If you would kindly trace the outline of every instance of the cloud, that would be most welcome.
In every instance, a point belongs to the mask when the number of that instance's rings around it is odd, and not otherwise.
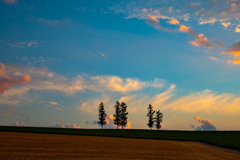
[[[195,126],[190,122],[189,121],[189,125],[191,128],[195,128]]]
[[[87,101],[82,103],[82,105],[78,108],[84,113],[97,115],[98,114],[98,110],[96,109],[102,101],[103,103],[104,101],[104,104],[108,103],[110,101],[109,97],[105,96],[102,97],[104,98],[98,99],[93,99],[87,100]]]
[[[203,19],[202,17],[198,20],[200,21],[199,24],[201,25],[210,23],[214,23],[218,21],[216,18],[212,17],[210,17],[206,19]]]
[[[240,59],[236,59],[238,58],[234,59],[233,64],[239,64],[240,63]]]
[[[200,5],[200,3],[190,3],[191,8],[192,7]]]
[[[99,53],[102,57],[106,58],[108,57],[104,54],[102,53],[104,52],[99,52]]]
[[[87,9],[83,7],[78,7],[77,9],[78,11],[83,13],[83,12],[87,11]]]
[[[211,130],[216,130],[216,128],[213,124],[212,122],[207,119],[206,120],[202,119],[199,118],[199,116],[195,116],[194,119],[197,120],[200,125],[201,123],[201,126],[196,126],[198,127],[194,130],[204,130],[202,131]],[[191,127],[193,128],[192,125]]]
[[[155,110],[157,110],[162,109],[162,105],[163,107],[171,97],[172,98],[174,94],[173,93],[175,89],[176,85],[172,84],[168,89],[160,93],[156,94],[152,96],[149,96],[149,94],[136,94],[134,95],[122,96],[119,100],[121,103],[122,101],[126,103],[128,107],[128,111],[131,113],[138,114],[145,114],[146,106],[149,106],[147,105],[152,104]]]
[[[219,58],[213,57],[210,56],[209,58],[213,60],[219,60]]]
[[[240,107],[239,105],[240,101],[240,97],[236,97],[232,94],[222,93],[220,94],[207,89],[201,92],[192,93],[186,96],[181,97],[171,101],[171,102],[162,106],[162,110],[170,110],[175,112],[192,113],[201,113],[213,115],[213,114],[224,115],[235,115],[240,113]]]
[[[60,22],[57,20],[47,20],[43,18],[39,18],[38,20],[37,18],[37,21],[45,23],[49,25],[54,26]]]
[[[196,35],[198,34],[194,31],[189,28],[191,27],[187,27],[183,25],[182,24],[179,28],[179,31],[182,32],[188,33],[189,34]]]
[[[180,23],[177,19],[173,19],[169,21],[167,21],[167,23],[175,25],[179,25]]]
[[[190,41],[189,43],[198,47],[201,45],[202,45],[209,49],[214,47],[214,44],[205,37],[204,34],[200,34],[197,36],[195,36],[195,41]]]
[[[215,42],[217,45],[218,46],[221,48],[225,47],[224,46],[223,43],[222,43],[217,40],[215,40]]]
[[[0,76],[1,74],[0,81],[0,94],[2,94],[5,90],[9,89],[9,87],[15,84],[22,84],[31,82],[31,78],[28,74],[17,76],[10,75],[6,75],[5,65],[1,64],[0,65]]]
[[[236,56],[240,56],[240,42],[236,42],[238,43],[235,43],[231,46],[228,47],[231,49],[223,51],[220,53],[225,54],[232,54]]]
[[[168,130],[161,122],[161,128],[158,130]],[[157,129],[155,123],[153,126],[154,129]]]
[[[1,87],[4,92],[0,98],[0,105],[4,104],[13,105],[21,105],[29,103],[36,103],[37,98],[30,94],[29,95],[29,91],[52,92],[59,92],[66,95],[74,95],[75,93],[82,92],[90,91],[104,93],[114,92],[118,93],[125,94],[142,90],[149,87],[156,88],[163,88],[164,81],[160,79],[156,79],[153,81],[142,81],[137,79],[131,78],[122,78],[115,76],[99,76],[91,77],[87,75],[79,75],[72,79],[66,78],[62,76],[47,70],[48,69],[40,68],[9,65],[5,65],[1,64],[1,73],[5,73],[5,70],[10,76],[0,76],[2,81],[5,80],[14,80],[8,83],[7,82],[9,90],[6,90],[6,83],[1,83]],[[9,85],[13,83],[16,83],[16,81],[22,85]],[[31,83],[23,83],[25,82],[29,82],[31,77]],[[30,75],[28,76],[24,75]]]
[[[88,125],[97,125],[98,123],[98,121],[85,121],[85,124]]]
[[[149,11],[145,8],[141,10],[143,11],[141,12],[147,12]]]
[[[70,125],[64,125],[60,123],[58,123],[54,126],[52,127],[57,128],[69,128],[80,129],[81,127],[74,124]],[[50,125],[49,127],[51,127]]]
[[[200,25],[207,24],[213,24],[217,22],[224,22],[228,21],[234,24],[238,22],[240,18],[240,14],[239,10],[240,2],[238,1],[235,2],[227,0],[208,0],[210,1],[204,0],[205,1],[198,0],[194,2],[188,3],[182,0],[177,1],[175,0],[159,1],[151,0],[147,1],[143,1],[131,0],[133,1],[122,0],[121,3],[117,3],[108,8],[113,11],[117,14],[121,13],[124,14],[126,19],[131,18],[146,19],[146,14],[154,16],[160,19],[182,19],[188,21],[189,19],[197,21]],[[149,11],[147,12],[143,12],[143,9]]]
[[[231,23],[229,22],[226,23],[222,22],[221,25],[222,25],[226,28],[225,29],[227,29],[227,27],[231,25]]]
[[[238,32],[236,33],[240,32],[240,25],[238,25],[235,30],[235,32]]]
[[[0,76],[1,76],[7,73],[7,71],[5,69],[5,65],[1,63],[0,64]]]
[[[19,42],[17,42],[6,44],[16,48],[22,48],[27,49],[25,48],[39,47],[40,46],[38,41],[37,40],[33,40],[33,41]]]
[[[49,102],[49,104],[55,105],[59,105],[58,104],[57,102]]]
[[[151,15],[147,15],[147,18],[146,23],[153,26],[154,28],[167,31],[172,32],[172,30],[168,28],[164,28],[164,27],[159,25],[159,21],[156,17]]]
[[[11,125],[14,126],[21,126],[26,127],[27,125],[23,123],[19,124],[18,122],[15,122]]]
[[[18,0],[4,0],[5,2],[5,3],[9,4],[13,4],[18,3]]]
[[[174,115],[173,117],[174,119],[178,119],[178,117]]]

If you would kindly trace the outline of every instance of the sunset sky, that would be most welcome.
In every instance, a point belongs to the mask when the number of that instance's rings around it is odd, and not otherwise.
[[[101,1],[97,0],[77,1],[51,1],[43,0],[39,1],[21,0],[0,0],[1,23],[0,28],[0,125],[7,125],[74,128],[101,128],[95,123],[98,119],[98,107],[100,102],[104,102],[108,123],[104,128],[117,128],[112,123],[115,101],[125,102],[127,106],[129,121],[127,128],[138,129],[147,129],[147,108],[149,104],[153,104],[154,109],[163,112],[163,129],[174,130],[240,130],[240,73],[240,0],[140,0],[133,1],[127,0]]]

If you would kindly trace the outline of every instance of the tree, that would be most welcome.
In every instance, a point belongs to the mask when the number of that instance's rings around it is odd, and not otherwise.
[[[148,124],[146,125],[148,125],[151,130],[154,124],[154,120],[153,116],[155,112],[155,110],[153,110],[153,108],[151,104],[150,103],[148,109],[147,107],[148,111],[148,113],[149,114],[145,115],[149,117]]]
[[[121,116],[120,114],[121,120],[121,125],[123,130],[123,127],[125,127],[128,121],[127,122],[128,117],[127,116],[128,112],[126,112],[127,108],[127,107],[126,103],[122,102],[121,105]]]
[[[115,107],[115,114],[114,115],[115,119],[113,120],[115,125],[117,125],[117,130],[119,125],[120,127],[121,123],[121,113],[120,104],[117,100]]]
[[[101,102],[99,106],[99,118],[98,125],[99,123],[102,127],[103,130],[103,125],[107,124],[106,123],[105,119],[106,115],[104,108],[104,104]]]
[[[161,128],[161,124],[163,115],[164,114],[160,112],[160,110],[156,112],[156,116],[155,120],[156,124],[155,125],[158,130]]]

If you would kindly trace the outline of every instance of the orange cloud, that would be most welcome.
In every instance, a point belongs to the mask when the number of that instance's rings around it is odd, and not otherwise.
[[[172,19],[171,21],[167,21],[167,23],[175,25],[179,25],[181,23],[176,19]]]
[[[219,60],[219,58],[213,57],[210,56],[209,58],[213,60]]]
[[[238,59],[236,58],[233,62],[233,64],[239,64],[240,63],[240,59]]]
[[[223,51],[220,53],[225,54],[234,54],[236,56],[240,56],[240,42],[236,42],[238,43],[234,43],[232,46],[228,47],[231,49]]]
[[[174,119],[178,119],[178,117],[174,115],[173,117]]]
[[[230,25],[232,24],[230,22],[224,23],[224,22],[220,24],[222,25],[226,28]]]
[[[18,122],[15,122],[11,125],[14,126],[21,126],[26,127],[27,125],[23,123],[19,124]]]
[[[194,31],[190,29],[191,28],[183,25],[182,24],[179,28],[179,31],[182,32],[188,33],[189,34],[196,35],[198,34]]]
[[[209,41],[204,35],[205,34],[200,34],[197,36],[195,36],[195,41],[190,41],[189,43],[198,47],[200,46],[198,45],[202,45],[206,47],[207,48],[213,48],[214,46],[214,44]]]
[[[240,25],[238,25],[235,30],[235,32],[240,32]]]

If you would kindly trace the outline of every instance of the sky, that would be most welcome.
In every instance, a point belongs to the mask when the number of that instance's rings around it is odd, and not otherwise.
[[[162,130],[240,130],[240,82],[240,0],[144,0],[117,0],[60,1],[0,0],[1,23],[0,28],[0,125],[11,126],[24,126],[74,128],[100,128],[97,123],[98,117],[98,107],[100,103],[104,103],[107,115],[105,128],[117,128],[112,122],[114,111],[114,104],[118,101],[127,103],[128,121],[127,129],[148,129],[147,107],[151,103],[154,110],[163,112]]]

